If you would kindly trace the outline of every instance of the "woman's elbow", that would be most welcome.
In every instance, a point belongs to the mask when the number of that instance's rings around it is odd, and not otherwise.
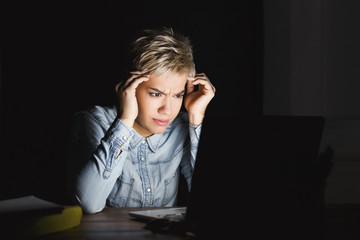
[[[96,206],[86,205],[81,205],[82,209],[85,214],[94,214],[100,212],[104,209],[104,207],[100,208]]]
[[[87,214],[94,214],[100,212],[104,209],[105,205],[106,204],[97,203],[96,201],[82,200],[77,195],[76,197],[77,201],[81,207],[84,213]]]

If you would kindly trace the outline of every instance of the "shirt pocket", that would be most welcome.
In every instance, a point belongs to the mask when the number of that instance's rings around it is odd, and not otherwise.
[[[176,171],[173,175],[163,180],[164,191],[164,195],[163,200],[161,205],[164,206],[168,206],[170,203],[171,205],[174,203],[177,196],[178,180],[178,171]]]
[[[114,187],[112,192],[110,195],[109,199],[109,203],[111,207],[125,207],[134,206],[136,205],[133,205],[137,203],[133,202],[134,196],[135,181],[136,181],[134,177],[129,176],[121,175],[117,180]]]

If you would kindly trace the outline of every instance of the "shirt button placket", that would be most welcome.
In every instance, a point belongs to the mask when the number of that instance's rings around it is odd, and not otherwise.
[[[141,143],[139,147],[139,153],[138,157],[140,161],[139,162],[140,171],[142,176],[144,189],[145,190],[144,193],[145,196],[144,203],[145,206],[151,206],[152,202],[152,190],[148,173],[146,161],[146,154],[147,146],[145,138]]]

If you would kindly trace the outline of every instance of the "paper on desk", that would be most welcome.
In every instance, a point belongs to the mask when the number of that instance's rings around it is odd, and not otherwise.
[[[32,195],[28,196],[17,198],[5,200],[0,201],[0,214],[7,213],[13,213],[31,211],[62,211],[64,207],[58,204],[43,200]]]

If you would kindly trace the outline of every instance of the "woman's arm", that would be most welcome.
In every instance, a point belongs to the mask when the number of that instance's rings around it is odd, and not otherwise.
[[[99,212],[105,207],[106,201],[115,184],[117,178],[121,175],[125,159],[126,159],[129,142],[133,135],[132,128],[135,120],[138,114],[138,109],[136,97],[136,89],[139,84],[150,79],[147,71],[140,71],[138,72],[131,72],[130,78],[117,84],[115,88],[118,98],[118,103],[117,116],[111,126],[105,133],[103,129],[91,115],[84,117],[77,122],[74,136],[70,146],[70,154],[69,159],[72,166],[70,172],[71,172],[70,183],[74,188],[70,188],[72,194],[75,199],[83,208],[85,212],[92,213]]]
[[[201,129],[202,125],[196,126],[190,124],[189,126],[190,146],[190,150],[189,154],[184,154],[183,158],[180,164],[181,166],[181,171],[185,178],[188,185],[188,189],[190,189],[191,185],[192,174],[195,166],[196,156],[197,154],[200,137]]]
[[[115,184],[117,178],[121,175],[127,152],[129,142],[133,135],[132,130],[125,125],[120,119],[116,118],[108,130],[104,130],[93,116],[87,112],[83,112],[76,115],[74,121],[69,149],[68,165],[69,175],[69,191],[72,198],[80,204],[86,213],[93,213],[101,211],[105,207],[106,201]]]
[[[185,156],[181,163],[181,170],[184,175],[190,190],[191,184],[191,180],[196,158],[200,136],[201,128],[206,109],[208,105],[212,99],[215,95],[216,89],[211,83],[207,76],[203,73],[197,74],[193,77],[188,77],[187,88],[187,93],[184,102],[185,107],[188,112],[189,124],[190,146],[190,156]],[[195,88],[196,84],[198,87],[197,91]]]

